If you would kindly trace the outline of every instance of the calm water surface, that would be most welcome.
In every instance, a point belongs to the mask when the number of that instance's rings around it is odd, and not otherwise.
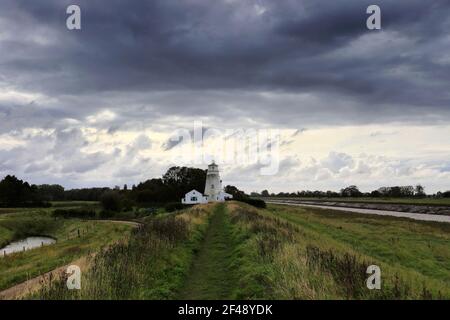
[[[2,256],[7,255],[12,253],[24,251],[24,247],[26,251],[27,250],[38,248],[44,245],[50,245],[56,243],[56,240],[52,238],[46,237],[28,237],[28,238],[10,243],[10,244],[5,247],[0,249],[0,256]]]

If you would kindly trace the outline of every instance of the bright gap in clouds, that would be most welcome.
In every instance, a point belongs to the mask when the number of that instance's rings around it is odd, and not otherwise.
[[[336,190],[349,184],[357,184],[365,191],[370,191],[384,185],[421,183],[426,186],[428,193],[446,189],[450,176],[450,154],[445,137],[450,136],[450,126],[439,126],[365,125],[357,126],[287,129],[280,130],[280,170],[275,176],[261,176],[258,165],[225,164],[222,169],[225,181],[238,185],[247,191],[259,191],[270,186],[271,191],[295,191],[305,189]],[[29,130],[1,135],[2,149],[0,153],[1,175],[12,172],[35,183],[60,183],[66,187],[131,185],[162,174],[170,166],[180,164],[171,161],[177,156],[189,152],[191,144],[180,144],[167,151],[163,145],[173,133],[156,131],[151,129],[108,132],[104,129],[79,125],[55,130]],[[213,137],[205,142],[211,146],[219,140]]]

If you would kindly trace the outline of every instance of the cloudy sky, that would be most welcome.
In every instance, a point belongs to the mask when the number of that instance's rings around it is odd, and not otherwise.
[[[423,183],[429,193],[450,188],[450,2],[445,0],[345,0],[339,1],[317,0],[143,0],[139,1],[45,0],[40,1],[2,0],[0,6],[0,175],[13,174],[34,183],[58,183],[68,188],[130,184],[161,175],[168,167],[175,164],[174,156],[189,153],[189,144],[170,141],[177,129],[194,130],[194,121],[201,121],[205,129],[228,130],[278,130],[277,154],[280,160],[277,175],[261,176],[261,163],[227,163],[222,166],[224,183],[234,184],[245,190],[292,191],[306,189],[337,189],[353,183],[366,191],[382,186]],[[71,4],[80,5],[83,29],[70,31],[66,27],[66,7]],[[366,9],[371,4],[379,5],[382,12],[382,31],[366,29]],[[204,144],[219,145],[218,137],[209,137]]]

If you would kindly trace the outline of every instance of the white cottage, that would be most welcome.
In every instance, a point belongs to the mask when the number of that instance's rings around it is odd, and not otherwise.
[[[208,166],[206,182],[205,187],[205,195],[202,194],[196,190],[192,190],[186,194],[182,201],[183,204],[192,204],[214,202],[222,202],[228,199],[232,199],[233,196],[223,191],[219,173],[218,165],[213,162],[213,163]]]
[[[184,195],[186,196],[182,199],[182,203],[185,204],[191,204],[206,203],[208,202],[207,197],[203,196],[203,194],[198,191],[194,189],[189,192]]]

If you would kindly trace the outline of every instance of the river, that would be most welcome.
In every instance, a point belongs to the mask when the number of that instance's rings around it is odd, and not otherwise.
[[[450,216],[446,215],[424,214],[403,212],[369,209],[358,208],[342,207],[331,206],[317,205],[306,204],[300,203],[293,203],[278,201],[266,201],[267,203],[276,204],[288,205],[293,206],[312,207],[326,209],[330,209],[338,211],[342,211],[359,213],[364,214],[392,216],[397,217],[408,218],[416,220],[426,221],[443,222],[450,223]]]

